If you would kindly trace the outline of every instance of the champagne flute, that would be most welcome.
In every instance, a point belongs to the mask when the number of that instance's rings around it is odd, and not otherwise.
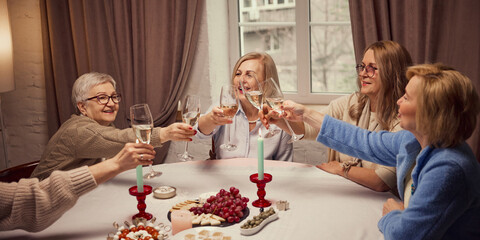
[[[148,104],[137,104],[130,107],[130,112],[131,124],[137,138],[137,141],[144,143],[150,144],[152,131],[153,131],[153,120]],[[144,175],[144,178],[149,179],[162,175],[162,172],[154,171],[151,163],[149,166],[150,172]]]
[[[220,108],[223,110],[224,116],[232,120],[236,113],[237,112],[239,103],[238,102],[238,90],[236,87],[229,84],[226,84],[222,86],[220,98]],[[220,146],[221,149],[225,149],[228,151],[233,151],[237,149],[236,145],[231,143],[230,131],[228,130],[227,129],[228,135],[228,143],[225,143],[221,145]]]
[[[198,96],[194,95],[188,95],[185,100],[184,103],[182,110],[182,118],[183,122],[193,126],[195,125],[199,117],[200,113],[200,100]],[[178,154],[179,160],[184,161],[189,161],[194,159],[194,157],[188,154],[188,142],[186,142],[185,147],[184,153]]]
[[[281,91],[280,87],[275,81],[273,78],[268,78],[264,83],[264,95],[267,103],[272,109],[280,114],[283,112],[280,107],[282,106],[284,100],[284,96],[282,91]],[[299,135],[294,132],[289,123],[285,118],[283,118],[290,132],[292,137],[288,142],[288,143],[292,143],[299,140],[303,137],[303,133]]]
[[[245,77],[249,83],[249,92],[245,90],[247,89],[244,85],[243,81],[241,79],[240,81],[240,85],[245,96],[250,103],[261,112],[263,110],[264,94],[264,82],[262,83],[259,81],[254,73],[250,73],[245,76]],[[280,130],[276,131],[270,128],[266,134],[265,133],[264,138],[269,138],[280,132]],[[253,86],[251,85],[250,84],[253,84]]]

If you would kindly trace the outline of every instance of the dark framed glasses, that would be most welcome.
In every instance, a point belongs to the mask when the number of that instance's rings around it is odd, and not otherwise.
[[[106,104],[108,103],[111,98],[113,102],[117,104],[118,103],[121,101],[121,95],[119,94],[113,94],[110,96],[109,96],[105,94],[101,94],[93,97],[88,98],[85,100],[92,100],[96,99],[99,104]]]
[[[358,75],[365,70],[366,70],[367,76],[371,78],[375,75],[375,70],[377,70],[379,69],[370,65],[361,64],[357,64],[355,67]]]

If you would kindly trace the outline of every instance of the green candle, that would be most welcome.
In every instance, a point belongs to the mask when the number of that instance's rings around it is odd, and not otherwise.
[[[143,174],[142,165],[138,165],[136,168],[137,187],[137,192],[141,193],[142,192],[144,191],[143,184]]]
[[[261,136],[261,131],[259,128],[259,135],[257,140],[258,148],[257,153],[258,151],[258,178],[259,180],[263,180],[264,178],[264,148],[263,139]]]

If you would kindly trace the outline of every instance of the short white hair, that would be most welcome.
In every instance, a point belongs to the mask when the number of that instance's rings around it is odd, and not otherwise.
[[[112,84],[114,89],[116,90],[116,83],[114,79],[110,75],[102,73],[94,72],[89,72],[91,73],[86,73],[80,76],[75,82],[72,88],[72,101],[76,109],[77,107],[77,102],[83,102],[88,97],[87,95],[91,88],[100,84],[108,82]]]

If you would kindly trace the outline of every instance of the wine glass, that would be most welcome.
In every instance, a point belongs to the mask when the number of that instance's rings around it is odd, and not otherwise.
[[[200,113],[200,100],[198,96],[194,95],[188,95],[185,100],[184,103],[182,110],[182,118],[183,122],[193,126],[195,125],[199,117]],[[188,142],[186,142],[185,147],[184,153],[178,154],[179,160],[184,161],[189,161],[194,159],[194,157],[188,154]]]
[[[137,104],[130,107],[130,114],[131,124],[138,141],[145,143],[150,144],[152,131],[153,131],[153,120],[148,104]],[[151,163],[149,166],[150,172],[144,175],[144,178],[150,179],[158,176],[162,175],[162,172],[154,171]]]
[[[248,80],[249,84],[248,88],[244,87],[244,83],[241,79],[240,81],[240,85],[245,96],[250,103],[256,108],[260,111],[262,111],[263,107],[264,97],[264,88],[263,86],[265,82],[261,83],[258,79],[255,74],[251,73],[249,73],[244,77]],[[276,131],[270,128],[266,134],[265,133],[264,137],[267,138],[271,137],[281,131]],[[249,91],[245,91],[248,89],[249,87]],[[250,87],[250,84],[254,84],[252,85]]]
[[[280,87],[273,78],[270,78],[264,81],[264,96],[268,105],[269,106],[275,111],[279,113],[281,115],[282,111],[280,107],[282,106],[284,100],[284,96],[282,91],[281,91]],[[288,142],[288,143],[292,143],[299,140],[303,137],[303,133],[299,135],[294,132],[289,123],[285,118],[283,118],[290,132],[292,137]]]
[[[223,110],[224,116],[232,120],[236,113],[238,109],[239,102],[238,101],[238,90],[236,87],[229,84],[224,84],[221,89],[220,102],[220,108]],[[228,130],[228,143],[225,143],[221,145],[220,146],[221,149],[225,149],[228,151],[233,151],[237,149],[236,145],[231,143],[230,131]]]

